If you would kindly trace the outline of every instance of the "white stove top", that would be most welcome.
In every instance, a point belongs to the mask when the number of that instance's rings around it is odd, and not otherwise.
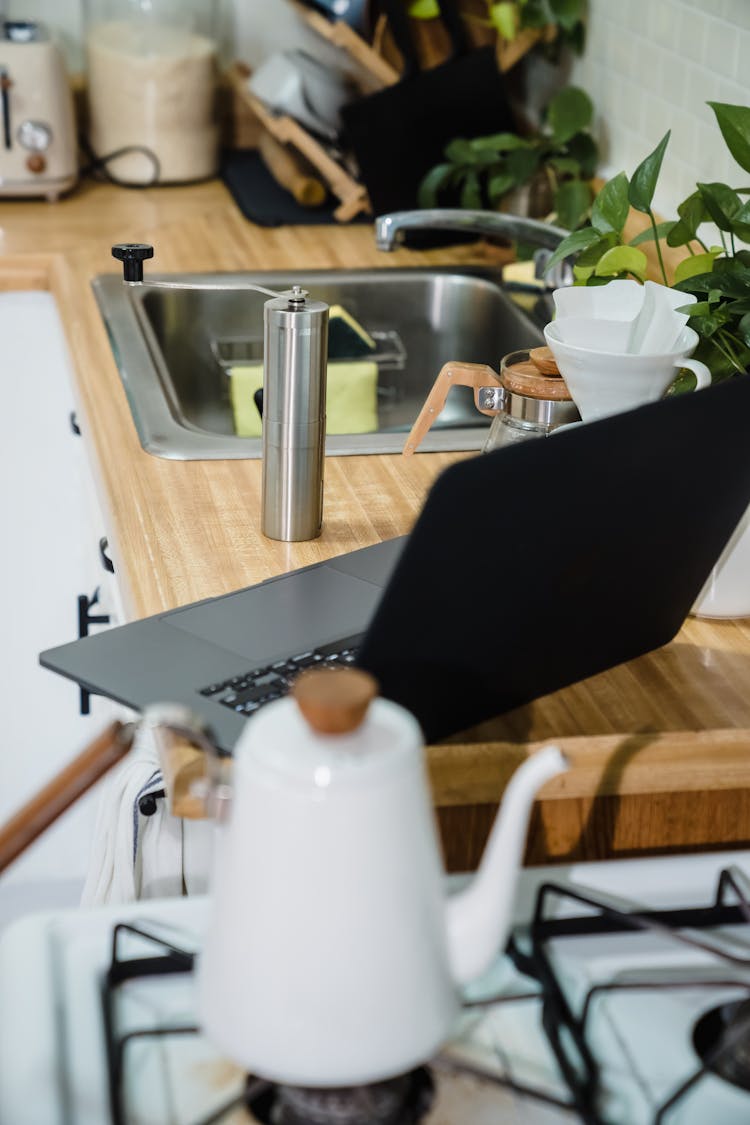
[[[101,981],[111,960],[113,926],[124,921],[191,952],[199,951],[210,901],[196,897],[31,916],[9,928],[0,941],[0,1125],[100,1125],[111,1120]],[[700,1066],[692,1040],[694,1024],[706,1010],[750,994],[750,965],[728,964],[709,953],[653,932],[614,932],[557,938],[548,944],[549,958],[570,1007],[579,1014],[591,985],[615,982],[620,987],[596,993],[590,1004],[586,1036],[601,1070],[597,1113],[611,1125],[652,1125],[661,1106]],[[424,1125],[485,1125],[511,1122],[545,1125],[581,1120],[580,1115],[453,1069],[458,1061],[569,1103],[570,1095],[543,1027],[539,986],[502,955],[490,973],[471,988],[470,997],[521,996],[526,998],[465,1010],[452,1042],[432,1067],[438,1094]],[[135,1035],[124,1050],[123,1080],[125,1125],[196,1125],[207,1121],[244,1089],[245,1077],[199,1034],[169,1036]],[[516,944],[523,955],[531,946],[527,930],[539,885],[547,880],[629,900],[629,909],[662,909],[710,904],[721,868],[738,868],[750,888],[750,852],[720,854],[524,870],[516,904]],[[191,974],[129,980],[118,988],[114,1008],[118,1035],[168,1025],[186,1028],[196,1024]],[[717,1076],[704,1074],[663,1119],[665,1125],[731,1124],[750,1120],[750,1095]],[[750,957],[750,925],[728,925],[706,932],[689,931],[702,943],[729,943],[738,961]],[[149,957],[159,952],[152,942],[125,931],[120,937],[122,957]],[[215,1120],[234,1123],[255,1120],[244,1107]],[[567,905],[554,908],[555,917],[592,912]],[[679,987],[640,987],[668,979]]]

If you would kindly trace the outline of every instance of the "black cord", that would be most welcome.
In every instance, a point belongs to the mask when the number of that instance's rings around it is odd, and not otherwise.
[[[134,189],[142,189],[154,186],[159,182],[161,174],[161,164],[156,154],[146,146],[138,145],[128,145],[101,156],[97,156],[85,136],[81,135],[78,140],[81,149],[90,162],[79,169],[81,177],[89,175],[93,178],[103,179],[120,187]],[[122,180],[111,173],[107,167],[110,162],[121,157],[134,153],[140,153],[152,162],[152,178],[142,183],[135,183]]]

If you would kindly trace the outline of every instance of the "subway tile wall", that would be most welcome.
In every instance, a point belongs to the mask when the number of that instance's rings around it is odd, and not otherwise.
[[[672,132],[654,201],[655,209],[666,217],[675,216],[677,204],[694,190],[695,181],[722,181],[736,187],[749,185],[750,176],[740,168],[727,149],[707,100],[750,105],[750,0],[589,0],[587,42],[584,55],[575,61],[569,80],[583,87],[594,100],[597,133],[602,149],[602,175],[609,176],[624,170],[629,176],[669,128]]]

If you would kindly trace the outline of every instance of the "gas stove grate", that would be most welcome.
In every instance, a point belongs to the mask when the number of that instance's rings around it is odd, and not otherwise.
[[[685,931],[704,931],[722,926],[750,924],[750,902],[733,870],[721,870],[713,903],[705,907],[659,911],[630,910],[600,895],[594,896],[565,885],[548,882],[539,887],[530,933],[530,950],[522,949],[514,936],[507,951],[519,970],[541,983],[543,996],[543,1024],[550,1044],[572,1096],[574,1106],[584,1125],[607,1125],[598,1108],[601,1093],[600,1068],[587,1032],[593,1002],[603,994],[624,990],[664,992],[685,988],[696,989],[723,986],[750,991],[750,984],[734,975],[719,980],[715,975],[702,979],[694,974],[684,981],[651,979],[606,982],[590,987],[578,1016],[572,1010],[551,960],[550,949],[556,939],[643,930],[716,958],[721,963],[740,971],[750,968],[750,958],[743,957],[714,941]],[[652,1125],[662,1125],[668,1113],[674,1110],[706,1076],[717,1073],[717,1063],[750,1038],[750,1018],[743,1016],[704,1054],[694,1072],[681,1082],[655,1112]],[[551,912],[552,901],[574,903],[597,913],[556,918]],[[727,901],[730,892],[737,899],[733,904]]]
[[[150,1039],[161,1040],[171,1036],[198,1036],[203,1033],[197,1024],[164,1022],[122,1031],[117,1026],[117,995],[122,985],[146,978],[178,974],[189,975],[194,971],[194,955],[158,933],[133,924],[117,923],[113,928],[110,963],[100,982],[107,1060],[111,1125],[129,1125],[125,1080],[128,1052],[134,1044]],[[505,1073],[491,1072],[474,1063],[451,1057],[439,1056],[428,1064],[431,1070],[448,1074],[464,1074],[506,1089],[521,1098],[529,1098],[538,1103],[568,1111],[573,1109],[573,1103],[559,1098],[549,1091],[517,1080],[508,1061],[498,1057]],[[249,1075],[243,1092],[233,1096],[209,1115],[195,1121],[192,1125],[215,1125],[242,1106],[262,1110],[257,1119],[266,1120],[265,1110],[273,1100],[275,1087],[273,1083]],[[465,1001],[463,1006],[466,1011],[522,1002],[540,1005],[540,995],[538,990],[520,993],[504,993]],[[125,956],[122,941],[128,936],[153,944],[158,952],[143,956]]]

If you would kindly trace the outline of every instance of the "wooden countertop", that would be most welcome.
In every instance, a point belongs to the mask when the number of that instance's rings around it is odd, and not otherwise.
[[[108,185],[85,184],[56,204],[34,201],[0,203],[0,288],[50,288],[62,314],[76,374],[80,421],[99,486],[111,547],[128,614],[132,619],[229,590],[408,531],[437,472],[463,454],[329,458],[326,465],[325,524],[321,539],[303,544],[274,543],[259,533],[261,461],[179,462],[155,458],[141,449],[110,348],[89,284],[93,275],[114,270],[109,247],[118,240],[154,243],[158,271],[378,267],[450,262],[486,263],[488,251],[478,244],[443,251],[378,253],[370,225],[258,228],[244,219],[220,182],[185,187],[128,191]],[[481,840],[511,762],[531,744],[554,737],[589,740],[589,771],[585,785],[551,787],[550,798],[539,802],[529,847],[530,859],[626,854],[646,849],[750,842],[750,620],[715,622],[690,618],[672,645],[535,702],[472,731],[470,749],[443,746],[431,758],[449,769],[441,814],[445,840],[455,826],[453,864],[460,866]]]

